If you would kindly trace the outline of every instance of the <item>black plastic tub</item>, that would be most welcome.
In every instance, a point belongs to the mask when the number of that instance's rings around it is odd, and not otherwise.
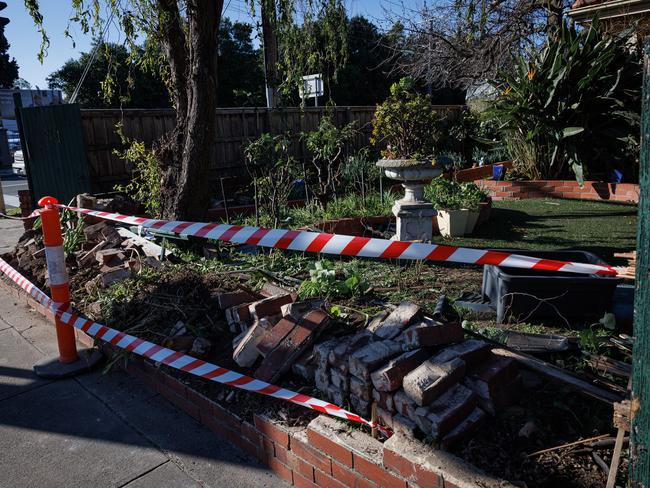
[[[483,273],[482,293],[497,311],[497,321],[502,323],[510,319],[517,321],[528,321],[542,319],[556,319],[562,323],[565,319],[570,322],[596,320],[602,317],[605,312],[611,311],[614,294],[619,278],[595,275],[531,270],[490,265],[485,265]],[[540,258],[602,265],[607,264],[592,253],[581,251],[508,251]]]

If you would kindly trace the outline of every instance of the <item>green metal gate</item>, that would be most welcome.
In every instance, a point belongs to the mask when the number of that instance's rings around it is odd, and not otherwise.
[[[26,108],[19,108],[20,122],[26,170],[32,196],[35,201],[46,195],[54,196],[62,203],[67,203],[78,194],[92,191],[85,151],[79,105],[74,104]]]

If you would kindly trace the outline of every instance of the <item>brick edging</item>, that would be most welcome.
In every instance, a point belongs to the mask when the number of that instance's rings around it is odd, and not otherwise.
[[[418,441],[394,436],[383,444],[362,431],[352,429],[345,424],[326,416],[319,416],[306,427],[287,427],[280,425],[265,415],[255,413],[252,424],[195,390],[145,358],[132,355],[123,367],[128,374],[138,379],[219,436],[235,445],[268,467],[281,478],[298,487],[370,488],[383,487],[415,488],[432,486],[448,488],[466,488],[478,486],[514,487],[505,481],[484,475],[475,468],[449,453],[432,449]],[[22,303],[30,306],[53,322],[53,314],[27,293],[0,278],[0,288],[8,292]],[[75,328],[79,342],[92,347],[94,339]],[[109,356],[116,348],[105,342],[101,349]]]
[[[490,180],[476,180],[475,183],[489,193],[494,200],[514,200],[536,198],[550,198],[581,199],[626,202],[638,203],[639,197],[639,185],[630,183],[612,183],[593,181],[585,181],[582,188],[577,181],[571,180],[502,181]]]

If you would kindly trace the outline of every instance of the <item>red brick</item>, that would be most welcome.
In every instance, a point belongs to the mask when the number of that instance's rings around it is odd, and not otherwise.
[[[240,433],[232,431],[228,426],[221,422],[215,417],[201,417],[201,423],[207,427],[220,437],[225,440],[229,440],[240,437]]]
[[[296,487],[301,488],[315,488],[318,486],[311,480],[303,476],[299,473],[294,471],[293,474],[293,482]]]
[[[224,310],[228,308],[246,303],[254,302],[255,298],[247,292],[240,290],[231,292],[222,293],[217,296],[217,302],[220,309]]]
[[[291,441],[291,449],[297,456],[316,468],[331,476],[332,472],[332,461],[327,455],[293,438]]]
[[[352,479],[352,484],[344,484],[344,482],[340,481],[333,477],[319,470],[315,469],[314,474],[315,482],[317,486],[325,488],[348,488],[354,485],[354,479]]]
[[[213,402],[212,408],[212,412],[213,416],[217,418],[231,429],[240,432],[242,420],[234,414],[230,412],[226,409],[218,404]]]
[[[288,467],[282,463],[276,458],[269,458],[266,462],[269,468],[281,478],[289,482],[289,483],[293,483],[293,471]]]
[[[250,304],[249,309],[251,316],[253,315],[259,319],[260,318],[278,314],[281,312],[281,306],[292,302],[293,300],[290,294],[285,295],[281,295],[265,298],[257,302]]]
[[[275,444],[269,438],[265,437],[263,437],[261,447],[263,451],[263,457],[266,459],[274,458],[275,456]]]
[[[342,465],[338,463],[333,461],[332,464],[332,476],[337,480],[347,486],[354,486],[356,481],[359,477],[353,471]]]
[[[255,426],[260,433],[269,438],[284,448],[290,449],[290,438],[288,432],[287,432],[278,426],[273,424],[271,420],[268,417],[255,414],[254,419]]]
[[[353,466],[351,451],[337,443],[308,427],[307,433],[310,444],[314,447],[325,453],[337,461],[349,467]],[[334,471],[334,462],[332,468]]]
[[[277,444],[274,444],[275,457],[281,462],[286,465],[293,470],[298,463],[298,459],[296,455],[292,452],[281,446]]]
[[[185,398],[187,397],[187,391],[186,393],[187,387],[183,382],[176,378],[166,373],[162,373],[164,378],[164,382],[174,391],[181,396]]]
[[[268,355],[294,328],[296,324],[291,318],[283,318],[268,331],[264,335],[258,343],[256,347],[258,351],[264,356]]]
[[[355,485],[355,488],[381,488],[376,484],[366,479],[361,478],[359,479],[358,479]]]
[[[388,472],[384,468],[369,461],[361,456],[353,455],[354,469],[373,482],[384,488],[406,488],[406,482],[398,477]]]
[[[305,461],[296,457],[294,467],[294,474],[299,473],[306,478],[312,481],[315,481],[314,470],[316,469],[312,465]]]
[[[410,478],[416,475],[416,466],[411,463],[410,461],[403,457],[398,453],[392,450],[384,448],[383,453],[383,462],[384,466],[393,471],[406,478]]]
[[[168,387],[170,386],[165,384],[158,389],[159,393],[172,403],[177,407],[185,412],[197,420],[200,420],[200,415],[199,408],[195,405],[187,400],[184,396],[180,395],[175,391]]]
[[[260,432],[255,428],[256,427],[248,422],[243,421],[241,425],[241,431],[244,438],[257,445],[261,444],[262,436]]]
[[[202,415],[210,414],[212,412],[213,406],[216,403],[189,387],[187,387],[186,391],[188,400],[197,406],[201,412]]]

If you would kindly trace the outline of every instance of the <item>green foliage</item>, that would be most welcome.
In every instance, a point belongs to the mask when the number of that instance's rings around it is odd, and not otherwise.
[[[381,170],[375,165],[375,160],[371,159],[367,148],[364,148],[354,155],[348,156],[342,164],[341,171],[341,181],[344,191],[352,191],[364,194],[371,192],[371,190],[377,187],[381,174]]]
[[[123,133],[121,124],[117,124],[116,131],[126,149],[120,150],[113,150],[115,154],[133,167],[132,179],[125,185],[117,185],[115,189],[127,194],[135,201],[143,205],[148,215],[153,217],[161,215],[161,173],[153,151],[145,147],[144,142],[127,138]]]
[[[438,177],[425,187],[425,198],[433,203],[435,208],[439,210],[449,210],[468,209],[474,211],[478,211],[480,202],[486,200],[488,195],[476,185],[473,183],[461,183],[441,177]]]
[[[217,70],[218,85],[217,90],[217,102],[220,107],[263,106],[265,104],[264,95],[264,76],[262,60],[259,49],[255,49],[252,42],[253,26],[247,23],[239,22],[234,22],[226,18],[221,21],[219,29],[219,46]]]
[[[244,150],[248,170],[253,178],[258,205],[262,211],[273,217],[273,226],[277,227],[281,218],[287,210],[287,204],[295,179],[298,175],[298,167],[295,160],[290,153],[291,141],[287,134],[275,135],[264,133],[257,139],[249,143]]]
[[[391,86],[391,94],[382,104],[378,105],[373,119],[372,144],[386,145],[386,149],[381,152],[383,157],[394,159],[415,159],[422,160],[432,158],[439,147],[443,135],[442,128],[442,119],[439,113],[433,110],[430,96],[416,93],[414,89],[414,82],[409,78],[404,78]]]
[[[611,167],[621,167],[630,160],[630,148],[638,148],[641,79],[638,53],[631,51],[630,31],[616,37],[600,34],[598,22],[594,22],[589,28],[578,30],[573,26],[562,25],[556,36],[551,36],[543,49],[520,60],[513,73],[502,75],[503,79],[495,85],[502,94],[494,103],[489,113],[499,121],[510,152],[515,160],[515,170],[531,179],[554,179],[564,177],[572,170],[580,182],[588,171],[593,174],[605,175]]]
[[[9,57],[8,51],[10,46],[4,34],[4,25],[0,29],[0,88],[12,88],[15,82],[18,78],[18,65],[15,59]]]
[[[338,105],[374,105],[384,100],[389,94],[391,84],[398,80],[393,73],[394,64],[391,57],[389,33],[381,33],[377,26],[363,16],[355,16],[346,21],[348,25],[347,48],[348,55],[347,61],[340,69],[335,82],[330,83],[331,98]]]
[[[304,207],[289,208],[283,213],[285,225],[293,229],[311,226],[316,223],[331,220],[354,217],[364,217],[390,215],[390,210],[394,202],[394,197],[390,194],[385,194],[383,204],[377,191],[366,194],[364,199],[359,193],[352,192],[342,197],[332,200],[329,205],[325,208],[317,202],[312,201]],[[263,212],[260,216],[260,225],[267,226],[273,226],[273,217],[267,212]],[[240,223],[251,225],[255,225],[253,218],[249,217]]]
[[[77,102],[87,108],[117,108],[121,107],[148,108],[163,108],[171,106],[168,93],[158,69],[150,69],[142,63],[133,63],[127,48],[122,45],[111,43],[105,43],[95,40],[91,46],[99,51],[92,62],[77,96]],[[81,53],[79,58],[66,61],[62,67],[48,76],[47,81],[51,89],[61,89],[68,98],[72,95],[87,65],[91,61],[92,53]],[[138,47],[138,57],[143,55],[145,49]]]
[[[63,246],[65,254],[68,255],[79,249],[81,245],[85,240],[84,228],[85,226],[83,219],[79,219],[75,213],[67,209],[63,209],[60,216],[61,226],[63,234]]]
[[[345,147],[356,134],[355,122],[347,124],[342,127],[337,127],[330,115],[321,118],[317,129],[313,131],[303,132],[301,136],[311,157],[311,165],[308,165],[309,170],[309,181],[315,181],[316,185],[310,185],[315,197],[324,208],[328,205],[335,190],[335,186],[340,180]]]
[[[345,298],[363,295],[369,290],[369,286],[363,279],[358,269],[354,264],[342,272],[337,272],[333,263],[327,260],[314,261],[309,270],[310,278],[302,283],[298,293],[301,299],[305,299],[315,297],[322,297],[331,299],[338,298]]]

